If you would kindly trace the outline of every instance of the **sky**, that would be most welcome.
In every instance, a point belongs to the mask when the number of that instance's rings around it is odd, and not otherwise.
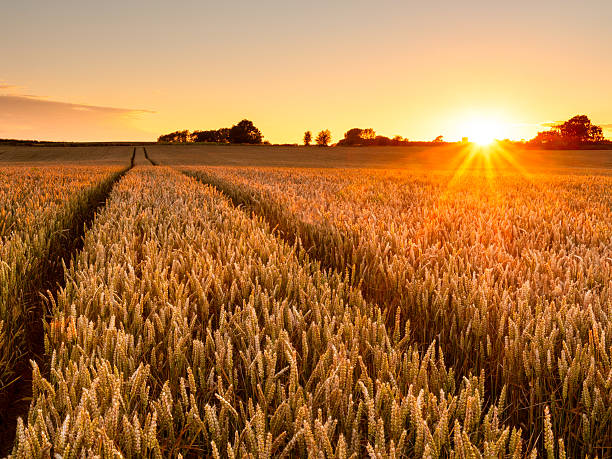
[[[213,129],[230,126],[245,118],[251,119],[271,143],[300,143],[305,130],[330,129],[335,142],[351,127],[374,128],[378,134],[428,141],[442,134],[446,140],[457,140],[484,123],[500,138],[530,138],[547,124],[585,113],[604,129],[604,134],[612,138],[612,0],[515,0],[511,2],[431,0],[427,2],[340,0],[297,2],[288,0],[230,1],[84,0],[4,1],[0,18],[0,138],[63,140],[154,140],[161,134],[180,129]]]

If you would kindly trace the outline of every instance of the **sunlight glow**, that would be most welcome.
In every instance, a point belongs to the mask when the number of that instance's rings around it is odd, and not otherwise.
[[[463,131],[470,141],[482,146],[487,146],[493,143],[497,139],[501,139],[504,135],[505,126],[499,121],[489,118],[471,118],[463,126]]]
[[[518,175],[536,186],[532,178],[532,174],[523,166],[510,147],[500,142],[495,142],[487,146],[483,146],[474,142],[466,144],[460,151],[458,156],[453,175],[447,185],[447,189],[441,196],[442,200],[457,187],[463,186],[470,181],[479,177],[484,177],[493,193],[497,188],[496,183],[497,178],[507,175]]]

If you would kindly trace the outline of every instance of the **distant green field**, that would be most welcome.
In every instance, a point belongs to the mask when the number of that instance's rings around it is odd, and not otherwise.
[[[188,165],[332,168],[384,168],[452,171],[464,164],[470,148],[454,145],[434,147],[333,147],[326,148],[314,147],[216,145],[160,145],[146,146],[152,159],[160,164],[173,165]],[[607,170],[612,170],[612,150],[544,150],[520,149],[506,152],[502,155],[491,154],[491,161],[497,161],[496,168],[511,172],[518,167],[531,172],[586,173],[608,174]],[[0,146],[0,164],[34,164],[38,163],[95,164],[124,164],[134,148],[129,146]],[[473,169],[487,169],[486,155],[476,155],[468,166]],[[142,147],[137,147],[138,157],[142,154]]]

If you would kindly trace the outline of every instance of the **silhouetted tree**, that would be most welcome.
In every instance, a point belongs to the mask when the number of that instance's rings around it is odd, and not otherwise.
[[[344,138],[337,142],[337,146],[397,146],[408,145],[409,141],[401,136],[397,135],[392,138],[384,136],[376,135],[376,132],[370,128],[365,129],[357,128],[353,128],[344,133]]]
[[[440,143],[444,142],[444,139],[442,135],[440,135],[436,137],[433,141],[435,143]]]
[[[195,142],[226,143],[229,142],[229,136],[230,128],[222,128],[217,130],[195,131],[191,135],[191,141]]]
[[[344,138],[337,143],[340,145],[357,145],[361,144],[362,140],[361,134],[363,129],[357,128],[353,128],[344,133]]]
[[[569,143],[575,143],[598,142],[603,140],[603,132],[601,127],[592,124],[589,118],[585,115],[578,115],[563,123],[557,126],[556,127],[564,140]]]
[[[182,131],[177,131],[158,137],[158,142],[181,143],[185,143],[190,141],[190,134],[188,130]]]
[[[366,145],[385,146],[389,146],[394,144],[393,140],[385,136],[377,136],[373,139],[365,139]]]
[[[339,141],[337,145],[353,146],[371,144],[375,142],[371,142],[377,138],[376,134],[374,130],[370,128],[365,129],[357,128],[353,128],[344,133],[344,138]]]
[[[221,143],[225,143],[229,142],[230,128],[221,128],[216,131],[216,137],[218,142]]]
[[[352,128],[344,134],[344,139],[340,139],[339,143],[345,145],[359,145],[362,143],[363,139],[361,135],[363,130],[359,128]]]
[[[328,145],[331,141],[331,134],[329,130],[323,130],[318,133],[316,140],[317,145],[322,146],[328,146]]]
[[[242,143],[261,144],[263,139],[260,131],[255,127],[251,121],[245,119],[230,128],[221,128],[216,130],[196,131],[190,134],[188,130],[178,131],[158,137],[158,142],[182,143],[187,142],[234,143]]]
[[[601,127],[593,125],[587,115],[578,115],[565,122],[554,126],[552,130],[539,132],[534,138],[530,140],[530,144],[565,145],[578,145],[588,143],[596,143],[604,141],[603,131]]]
[[[361,131],[361,138],[367,140],[369,140],[377,138],[376,133],[372,128],[366,128]]]
[[[209,138],[209,134],[215,131],[203,131],[197,130],[192,132],[190,138],[191,142],[210,142]]]
[[[252,121],[244,119],[237,124],[233,126],[229,131],[229,143],[239,143],[258,144],[262,143],[262,135],[260,131],[254,125]]]
[[[536,144],[559,145],[563,144],[563,139],[560,133],[556,130],[551,130],[547,131],[542,131],[537,134],[530,142]]]
[[[303,138],[304,144],[304,145],[309,146],[312,140],[312,135],[311,131],[306,131],[304,134],[304,140]]]

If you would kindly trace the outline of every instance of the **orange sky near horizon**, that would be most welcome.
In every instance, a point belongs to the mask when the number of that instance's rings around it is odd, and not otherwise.
[[[547,124],[584,113],[604,128],[604,135],[612,138],[612,27],[612,2],[600,0],[562,3],[546,0],[535,3],[521,0],[497,6],[483,0],[433,1],[421,6],[388,0],[374,4],[360,0],[299,3],[278,0],[221,2],[186,0],[170,3],[160,1],[104,2],[65,0],[46,2],[27,0],[4,5],[0,23],[0,138],[31,138],[53,140],[154,140],[160,134],[179,129],[214,129],[231,125],[244,118],[252,119],[271,143],[300,143],[304,130],[330,129],[335,142],[351,127],[371,127],[384,136],[400,135],[413,140],[431,140],[439,134],[452,141],[468,135],[474,120],[487,120],[499,127],[497,137],[517,139],[532,137]]]

